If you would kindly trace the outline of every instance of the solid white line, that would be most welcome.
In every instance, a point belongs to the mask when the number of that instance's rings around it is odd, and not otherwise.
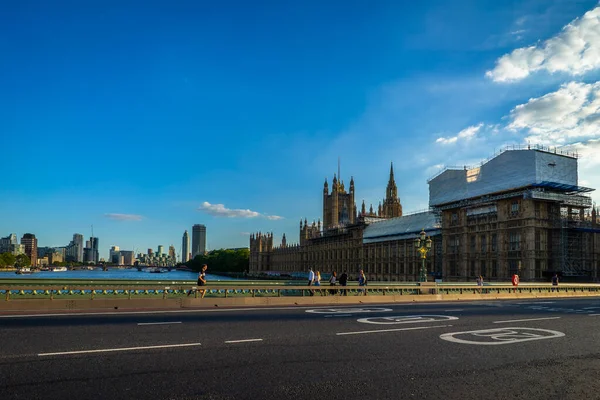
[[[353,315],[351,314],[335,314],[331,315],[328,315],[324,316],[325,318],[340,317],[348,317]]]
[[[183,323],[180,321],[176,321],[178,322],[156,322],[144,323],[140,323],[136,324],[139,326],[150,325],[158,325],[175,324],[179,324]]]
[[[68,355],[77,354],[97,353],[106,352],[130,351],[139,350],[155,349],[166,348],[185,347],[196,346],[200,346],[202,343],[190,343],[186,344],[161,345],[153,346],[135,347],[123,348],[101,349],[94,350],[72,351],[63,352],[43,353],[38,354],[38,356]]]
[[[237,340],[225,341],[225,343],[239,343],[250,342],[254,342],[263,341],[263,339],[245,339],[243,340]]]
[[[378,330],[364,331],[348,332],[336,333],[336,335],[344,335],[367,334],[372,333],[389,332],[400,331],[417,330],[437,328],[450,327],[453,325],[440,325],[438,326],[432,326],[416,327],[404,328],[390,329]]]
[[[451,309],[447,310],[444,310],[444,312],[453,312],[464,311],[464,309]]]
[[[521,322],[534,321],[545,320],[549,320],[558,319],[562,317],[547,317],[545,318],[539,318],[527,319],[509,320],[495,321],[492,323],[504,323]]]

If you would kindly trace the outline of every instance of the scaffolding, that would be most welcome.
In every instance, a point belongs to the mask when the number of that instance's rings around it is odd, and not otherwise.
[[[581,206],[576,208],[572,206],[561,203],[555,203],[550,206],[549,215],[552,229],[551,230],[552,243],[551,252],[551,259],[558,262],[558,265],[553,265],[551,269],[555,272],[560,272],[562,276],[569,277],[573,277],[584,276],[588,277],[592,275],[592,265],[589,252],[586,250],[589,243],[589,234],[585,230],[591,228],[591,223],[582,218],[585,208]]]

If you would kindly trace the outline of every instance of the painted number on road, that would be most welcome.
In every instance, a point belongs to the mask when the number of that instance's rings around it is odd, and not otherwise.
[[[562,332],[544,329],[517,327],[502,328],[482,330],[459,332],[447,333],[440,335],[441,339],[452,342],[464,344],[479,345],[499,345],[512,344],[529,341],[557,338],[565,336]]]
[[[385,325],[394,324],[402,324],[423,323],[436,322],[452,320],[456,320],[459,318],[454,316],[432,315],[412,315],[410,316],[400,316],[382,317],[364,318],[356,320],[361,323],[376,324],[381,324]]]
[[[310,309],[305,311],[309,313],[329,314],[344,313],[342,314],[355,313],[381,312],[389,312],[393,309],[385,308],[324,308],[320,309]]]

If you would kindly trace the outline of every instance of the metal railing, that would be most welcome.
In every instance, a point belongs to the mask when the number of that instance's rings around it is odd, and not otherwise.
[[[600,284],[562,284],[556,287],[549,284],[526,284],[518,286],[506,285],[492,285],[478,286],[471,284],[431,284],[424,286],[391,284],[393,285],[341,286],[313,286],[231,285],[209,285],[205,286],[185,285],[170,286],[160,285],[132,285],[114,286],[100,285],[38,286],[13,284],[0,286],[0,295],[5,301],[35,299],[89,299],[172,299],[192,296],[197,297],[205,290],[205,297],[218,298],[243,297],[283,297],[360,295],[383,296],[389,295],[416,296],[427,294],[452,295],[476,294],[481,295],[515,294],[568,293],[588,293],[600,295]]]

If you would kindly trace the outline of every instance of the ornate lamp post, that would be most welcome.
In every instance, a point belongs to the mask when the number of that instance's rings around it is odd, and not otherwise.
[[[420,233],[420,237],[417,237],[414,241],[414,245],[418,252],[421,254],[422,264],[419,274],[419,282],[427,282],[426,258],[427,254],[431,248],[432,242],[431,238],[426,236],[424,229]]]

